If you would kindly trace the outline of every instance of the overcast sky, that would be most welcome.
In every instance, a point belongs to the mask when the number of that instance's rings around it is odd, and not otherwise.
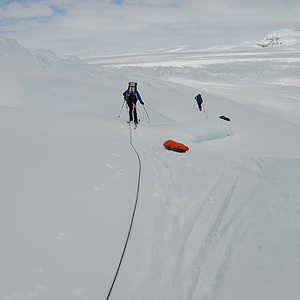
[[[189,44],[196,44],[221,42],[252,39],[256,37],[259,39],[270,31],[287,28],[300,29],[300,0],[294,0],[17,0],[0,0],[0,36],[14,38],[28,49],[43,48],[51,50],[62,57],[71,54],[84,56],[107,53],[121,53],[125,51],[137,51]]]

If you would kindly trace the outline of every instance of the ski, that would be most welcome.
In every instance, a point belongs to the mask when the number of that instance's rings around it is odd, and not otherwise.
[[[134,129],[136,129],[140,121],[139,119],[139,122],[135,123],[134,124]],[[130,124],[132,121],[126,121],[126,123]]]
[[[141,120],[139,119],[137,123],[133,123],[136,125],[134,125],[134,129],[136,129],[139,124]]]

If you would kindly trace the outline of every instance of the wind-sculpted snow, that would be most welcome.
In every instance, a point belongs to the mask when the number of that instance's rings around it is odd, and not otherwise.
[[[75,56],[71,56],[66,59],[59,58],[56,54],[46,49],[38,50],[31,52],[23,47],[23,46],[17,43],[17,41],[8,38],[0,37],[0,59],[8,59],[13,62],[17,62],[26,65],[37,67],[43,67],[61,72],[64,72],[76,75],[87,76],[94,78],[101,79],[102,77],[99,71],[92,66],[83,61]]]
[[[37,67],[41,67],[40,63],[29,50],[25,49],[22,45],[18,44],[16,40],[2,37],[0,37],[0,61],[4,60],[8,60],[8,61],[21,63]]]
[[[191,122],[179,123],[171,124],[163,126],[176,131],[181,131],[185,133],[185,134],[189,136],[192,143],[199,143],[212,140],[221,139],[232,135],[233,133],[229,125],[220,120],[208,120],[200,122]]]
[[[217,123],[206,123],[205,126],[198,126],[202,129],[200,129],[196,132],[194,134],[191,140],[194,143],[199,143],[203,141],[207,141],[224,138],[229,136],[233,134],[229,128],[224,125],[220,125],[219,122]]]
[[[102,77],[98,71],[92,66],[81,60],[75,56],[71,56],[66,59],[62,59],[58,57],[50,51],[44,50],[34,51],[34,55],[38,58],[42,65],[46,67],[57,71],[69,73],[77,75],[83,75],[88,76],[94,78],[101,79]]]
[[[106,299],[125,243],[136,197],[139,164],[130,144],[130,138],[140,157],[142,166],[138,205],[126,252],[110,299],[175,300],[209,300],[298,299],[300,292],[300,234],[300,155],[299,48],[297,43],[287,46],[262,48],[252,44],[233,44],[210,47],[204,51],[185,47],[175,50],[96,59],[97,64],[90,65],[75,57],[60,59],[53,53],[44,50],[33,54],[11,39],[0,39],[0,134],[1,138],[0,157],[1,196],[0,201],[0,258],[0,300],[67,300]],[[130,80],[136,81],[145,106],[137,105],[140,125],[130,133],[127,108],[122,95]],[[163,144],[168,138],[185,144],[191,149],[184,153],[165,150]],[[203,111],[198,110],[194,97],[199,93],[203,96]],[[230,117],[230,123],[220,119],[220,114]]]

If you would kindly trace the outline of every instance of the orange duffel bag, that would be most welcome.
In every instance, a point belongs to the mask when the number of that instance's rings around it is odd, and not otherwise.
[[[190,148],[185,145],[181,143],[178,143],[172,140],[169,140],[165,141],[163,145],[164,145],[164,146],[167,150],[171,150],[177,152],[185,152],[189,150],[189,149]]]
[[[173,151],[180,152],[185,152],[189,150],[189,149],[190,148],[185,145],[181,143],[175,143],[175,145],[173,147]]]

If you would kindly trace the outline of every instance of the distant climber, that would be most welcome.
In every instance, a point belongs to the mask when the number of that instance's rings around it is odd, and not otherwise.
[[[127,103],[129,110],[129,122],[134,121],[135,125],[139,124],[138,123],[137,111],[136,109],[137,99],[143,106],[144,104],[144,103],[138,91],[137,90],[137,83],[133,82],[129,82],[128,85],[128,89],[123,93],[124,99]]]
[[[202,106],[203,100],[201,95],[199,93],[195,98],[196,101],[198,105],[199,110],[202,111]]]

